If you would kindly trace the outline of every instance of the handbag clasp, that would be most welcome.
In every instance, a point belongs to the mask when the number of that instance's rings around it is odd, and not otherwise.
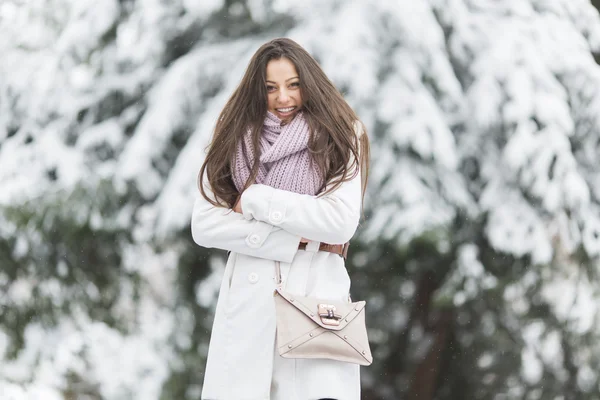
[[[318,313],[320,317],[323,324],[327,325],[336,326],[340,326],[341,315],[336,313],[336,308],[334,305],[324,304],[318,304]]]

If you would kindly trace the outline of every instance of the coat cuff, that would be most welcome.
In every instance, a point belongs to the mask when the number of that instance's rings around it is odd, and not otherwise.
[[[301,237],[290,233],[282,229],[261,221],[255,220],[251,232],[245,237],[245,243],[249,249],[245,254],[255,255],[260,257],[260,253],[266,253],[270,255],[272,259],[284,262],[291,263],[294,257],[297,252]]]
[[[287,197],[288,191],[276,190],[270,186],[259,184],[253,184],[244,191],[241,197],[241,203],[243,215],[247,219],[254,219],[268,223],[274,226],[280,225],[285,219],[288,200]]]

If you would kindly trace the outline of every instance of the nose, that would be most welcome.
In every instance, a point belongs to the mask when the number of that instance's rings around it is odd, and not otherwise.
[[[286,88],[281,88],[278,93],[277,100],[281,103],[285,103],[288,101],[290,97],[288,93]]]

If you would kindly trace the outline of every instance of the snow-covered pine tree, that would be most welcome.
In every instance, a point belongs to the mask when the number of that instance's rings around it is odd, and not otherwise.
[[[222,270],[222,253],[204,251],[191,243],[188,226],[197,173],[217,115],[256,47],[274,36],[291,36],[312,52],[367,125],[372,141],[373,158],[366,219],[352,248],[350,261],[354,296],[368,299],[371,338],[378,362],[363,371],[364,398],[474,398],[591,398],[598,386],[599,357],[597,320],[600,176],[594,166],[598,153],[600,68],[591,54],[600,54],[600,18],[588,0],[517,0],[498,3],[490,0],[368,1],[213,0],[209,1],[113,0],[5,0],[0,6],[0,77],[0,207],[0,284],[3,294],[0,312],[0,391],[6,398],[198,399],[215,294]]]
[[[450,57],[464,91],[469,112],[464,121],[464,129],[455,132],[461,153],[463,176],[468,180],[470,192],[477,201],[479,218],[469,228],[473,232],[459,249],[457,262],[441,293],[450,294],[459,313],[456,332],[461,362],[455,363],[455,370],[469,365],[461,374],[467,387],[477,388],[478,398],[490,398],[501,393],[507,398],[551,398],[560,394],[570,398],[591,398],[598,385],[597,332],[592,322],[597,318],[598,262],[600,240],[598,181],[596,167],[600,133],[596,111],[599,104],[600,70],[592,55],[600,50],[600,31],[597,11],[587,2],[508,2],[502,5],[491,2],[440,2],[434,7],[446,34]]]

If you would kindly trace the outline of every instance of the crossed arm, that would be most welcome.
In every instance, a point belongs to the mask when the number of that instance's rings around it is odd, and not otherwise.
[[[241,205],[241,196],[239,197],[237,201],[232,210],[238,213],[243,214],[243,211]],[[300,243],[308,243],[309,241],[309,240],[305,238],[301,238],[300,241]]]
[[[223,249],[257,257],[291,263],[301,239],[341,245],[351,239],[358,226],[361,204],[361,192],[360,173],[351,180],[345,182],[333,192],[322,197],[299,194],[255,183],[245,190],[233,210],[214,206],[199,194],[194,205],[191,224],[192,235],[195,242],[204,247]],[[204,181],[206,193],[211,197],[212,191]]]

